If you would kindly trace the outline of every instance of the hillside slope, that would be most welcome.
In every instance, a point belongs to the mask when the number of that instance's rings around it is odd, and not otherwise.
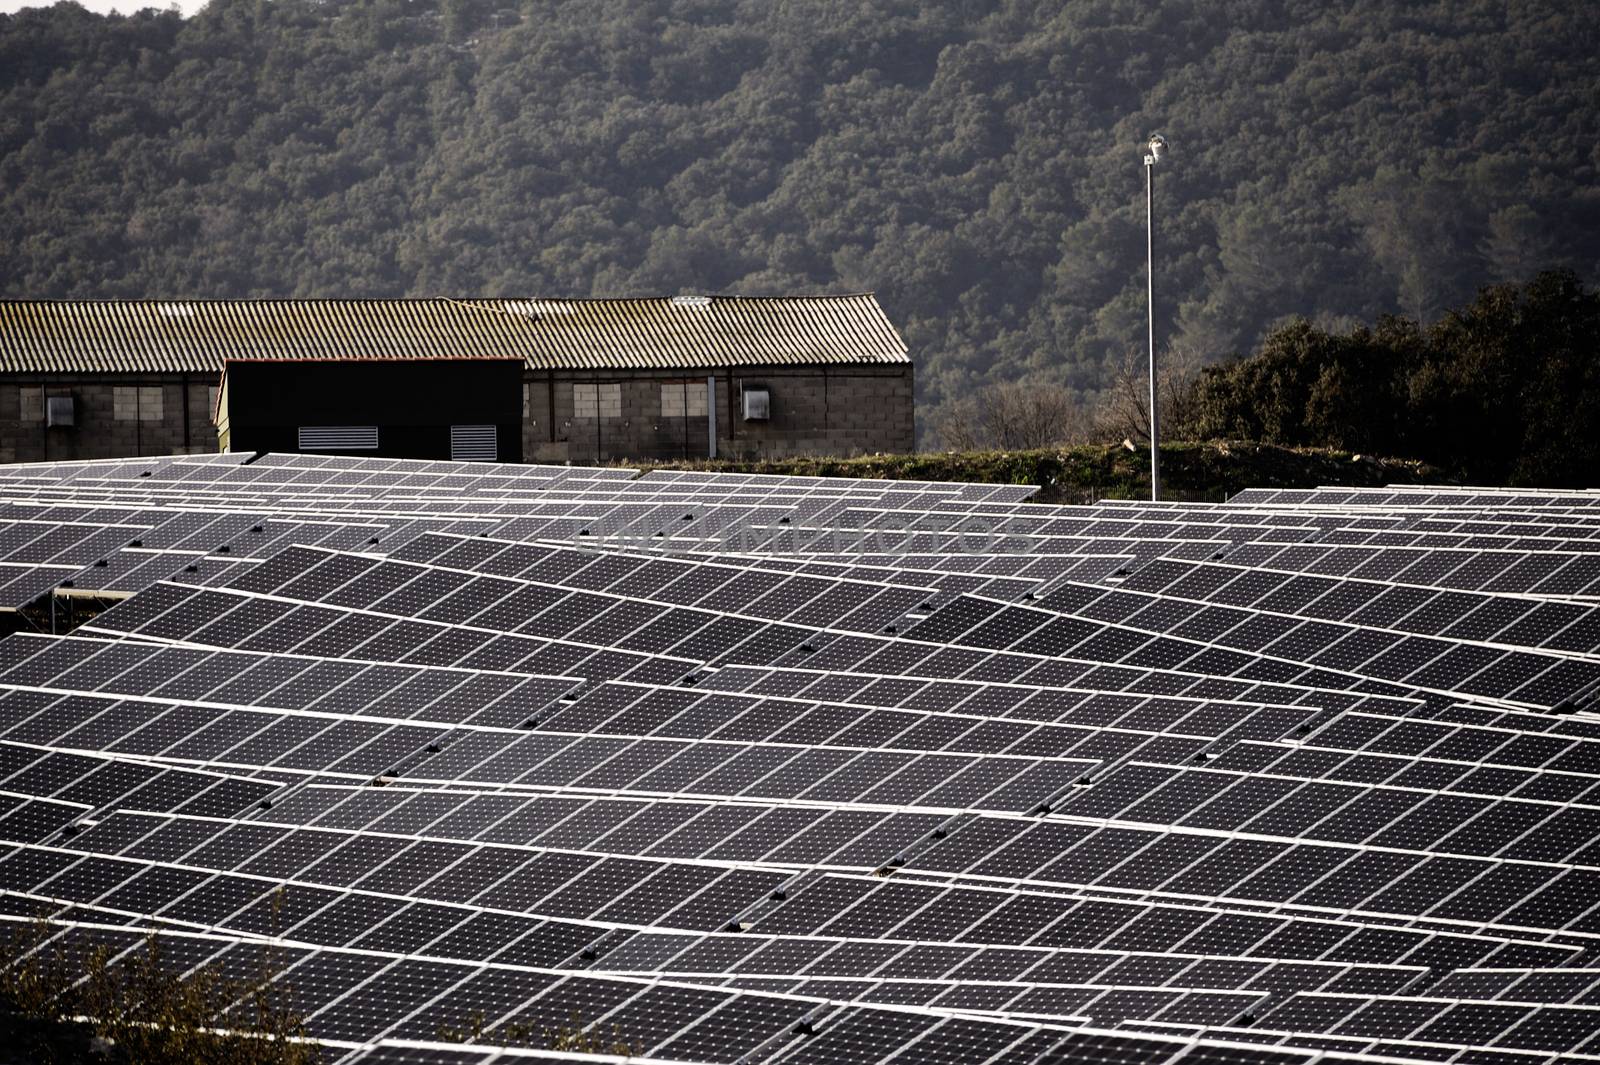
[[[1482,284],[1562,263],[1595,277],[1600,230],[1600,159],[1591,116],[1600,72],[1600,27],[1577,5],[1550,0],[1521,3],[1247,0],[1222,7],[1180,0],[525,0],[215,0],[200,14],[99,18],[70,3],[0,19],[0,294],[9,297],[489,296],[877,290],[920,361],[924,414],[983,380],[1030,376],[1094,390],[1111,362],[1143,344],[1143,137],[1159,127],[1173,146],[1157,177],[1159,336],[1204,358],[1251,346],[1271,323],[1295,312],[1333,323],[1395,310],[1426,321]]]

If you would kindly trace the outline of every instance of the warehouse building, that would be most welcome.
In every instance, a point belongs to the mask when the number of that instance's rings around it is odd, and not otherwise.
[[[0,461],[22,462],[237,450],[286,450],[573,463],[706,457],[750,458],[908,451],[914,447],[913,367],[906,347],[872,294],[816,297],[683,297],[626,300],[16,301],[0,303]]]

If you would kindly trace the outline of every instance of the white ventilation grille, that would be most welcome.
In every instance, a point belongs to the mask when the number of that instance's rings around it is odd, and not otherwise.
[[[497,434],[495,425],[456,425],[451,427],[451,459],[455,461],[494,461],[498,460],[497,447]]]
[[[379,445],[378,426],[301,426],[298,430],[298,447],[302,450],[322,451],[327,450],[359,450],[376,449]]]

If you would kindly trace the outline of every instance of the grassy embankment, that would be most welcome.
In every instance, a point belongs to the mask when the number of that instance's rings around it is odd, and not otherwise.
[[[1056,449],[952,453],[936,452],[844,458],[808,457],[766,461],[705,460],[650,464],[644,467],[772,474],[1039,485],[1036,502],[1083,503],[1102,498],[1147,498],[1149,494],[1149,451],[1117,445],[1083,445]],[[1373,486],[1446,482],[1443,472],[1415,460],[1380,458],[1322,449],[1293,449],[1268,444],[1213,442],[1169,444],[1162,448],[1163,498],[1217,502],[1242,489],[1252,487],[1306,488],[1324,485]]]

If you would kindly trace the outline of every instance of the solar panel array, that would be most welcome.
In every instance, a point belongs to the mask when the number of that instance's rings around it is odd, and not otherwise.
[[[105,946],[126,960],[159,928],[170,967],[256,974],[266,959],[332,1060],[478,1063],[549,1055],[565,1028],[639,1060],[715,1062],[1227,1062],[1292,1065],[1319,1057],[1504,1063],[1600,1060],[1600,494],[1444,489],[1249,491],[1224,504],[1037,506],[1027,488],[266,455],[0,467],[0,601],[35,624],[45,595],[81,624],[66,633],[17,631],[0,642],[0,904],[10,925],[45,913],[58,944]]]

